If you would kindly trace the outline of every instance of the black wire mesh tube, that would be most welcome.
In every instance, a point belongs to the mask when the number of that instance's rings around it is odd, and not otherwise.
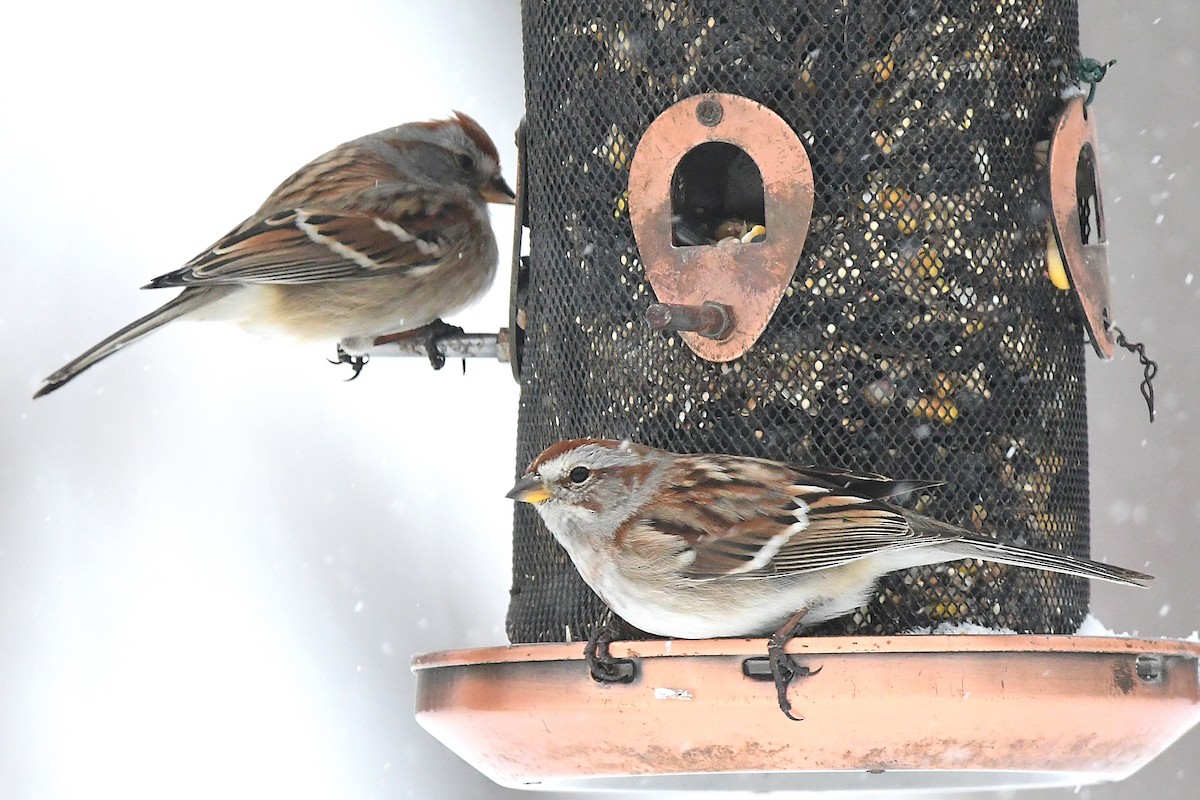
[[[530,256],[517,470],[554,440],[580,436],[624,437],[680,452],[721,451],[946,482],[921,502],[920,511],[1006,540],[1084,555],[1088,550],[1088,463],[1082,328],[1071,297],[1051,287],[1044,268],[1046,201],[1034,147],[1045,138],[1078,58],[1077,4],[1058,0],[1021,0],[1000,4],[944,0],[817,2],[610,0],[527,1],[523,4],[527,107]],[[670,333],[650,330],[644,312],[656,300],[644,277],[628,219],[628,167],[641,133],[658,114],[682,98],[708,91],[732,92],[760,101],[787,120],[808,148],[815,175],[816,201],[811,230],[794,278],[762,339],[743,357],[726,365],[704,362]],[[962,562],[890,576],[862,612],[825,625],[825,632],[891,633],[955,621],[1053,634],[1073,631],[1087,612],[1088,586],[1080,579],[977,562]],[[517,504],[508,633],[513,642],[584,640],[606,614],[528,505]]]

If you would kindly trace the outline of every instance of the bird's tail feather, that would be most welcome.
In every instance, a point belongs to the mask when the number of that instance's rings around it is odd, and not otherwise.
[[[947,543],[944,547],[945,552],[953,552],[965,558],[977,558],[1026,568],[1046,570],[1127,585],[1145,586],[1148,581],[1153,580],[1153,576],[1122,567],[1064,554],[1059,554],[991,540],[964,537]]]
[[[185,291],[159,308],[120,329],[53,373],[44,380],[44,385],[35,393],[34,398],[40,397],[56,390],[87,369],[126,346],[141,339],[161,326],[178,318],[210,302],[212,298],[206,289],[191,289]]]

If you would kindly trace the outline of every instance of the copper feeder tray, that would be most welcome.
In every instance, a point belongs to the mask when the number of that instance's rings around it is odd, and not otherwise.
[[[416,717],[425,730],[501,786],[535,789],[804,790],[883,791],[1078,785],[1123,779],[1143,766],[1200,720],[1200,642],[1103,637],[997,635],[827,637],[793,640],[787,650],[819,674],[795,680],[789,695],[800,722],[788,721],[778,709],[772,682],[743,675],[744,661],[765,656],[766,640],[731,639],[617,642],[611,654],[637,660],[638,676],[629,684],[595,684],[582,662],[583,644],[534,644],[440,652],[416,656],[411,665],[417,677]]]

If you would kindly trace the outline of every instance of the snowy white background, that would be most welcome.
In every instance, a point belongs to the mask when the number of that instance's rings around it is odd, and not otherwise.
[[[467,111],[494,133],[511,181],[515,157],[510,138],[522,112],[519,14],[515,3],[372,1],[263,3],[223,0],[180,6],[114,0],[108,3],[21,4],[7,9],[0,37],[0,260],[4,289],[0,296],[0,447],[0,790],[5,798],[417,798],[508,797],[424,733],[412,719],[411,653],[503,642],[511,509],[503,494],[511,483],[517,392],[506,365],[476,362],[434,374],[421,361],[376,361],[355,384],[323,360],[332,348],[298,348],[213,325],[171,326],[44,400],[29,400],[41,378],[85,347],[164,299],[135,287],[185,261],[248,214],[293,168],[340,141],[401,122]],[[1198,398],[1200,394],[1200,227],[1196,223],[1200,134],[1199,9],[1189,3],[1085,3],[1084,52],[1120,62],[1100,89],[1099,116],[1118,321],[1161,362],[1158,424],[1145,423],[1136,360],[1089,361],[1095,553],[1160,576],[1150,592],[1097,587],[1093,610],[1108,625],[1149,635],[1187,635],[1200,626],[1195,540],[1200,530]],[[1181,798],[1200,778],[1200,730],[1123,785],[1083,789],[1094,800],[1150,795]],[[504,275],[492,297],[457,321],[492,331],[507,319]],[[492,213],[506,251],[511,212]],[[1029,793],[1030,798],[1069,798],[1066,790]]]

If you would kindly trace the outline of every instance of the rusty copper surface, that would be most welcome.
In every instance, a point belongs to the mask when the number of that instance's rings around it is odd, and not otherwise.
[[[629,195],[630,219],[646,273],[659,302],[694,306],[710,300],[731,307],[736,327],[724,340],[714,340],[695,333],[680,333],[681,338],[696,353],[709,361],[726,362],[743,355],[762,334],[795,271],[809,227],[814,198],[812,168],[802,143],[783,119],[757,102],[736,95],[715,93],[690,97],[670,107],[653,121],[642,136],[630,166]],[[690,150],[706,142],[725,142],[739,147],[754,160],[761,173],[764,190],[766,241],[751,244],[731,243],[683,247],[672,244],[671,180],[680,161]],[[700,108],[712,109],[715,101],[721,112],[697,115]]]
[[[1115,343],[1105,322],[1112,316],[1105,222],[1098,165],[1098,148],[1093,111],[1086,109],[1083,98],[1077,97],[1070,100],[1057,121],[1050,143],[1048,168],[1050,173],[1053,229],[1076,297],[1083,311],[1087,328],[1096,353],[1103,359],[1112,359]],[[1078,170],[1090,167],[1089,181],[1094,183],[1096,216],[1091,222],[1091,242],[1083,242],[1078,205]],[[1087,155],[1086,165],[1080,162],[1080,155]]]
[[[633,684],[603,685],[592,682],[581,662],[583,644],[521,645],[420,655],[412,661],[418,678],[417,717],[426,730],[501,785],[584,786],[628,776],[799,772],[772,787],[805,785],[804,773],[843,772],[846,779],[860,780],[862,773],[924,771],[917,785],[931,785],[946,772],[994,775],[994,785],[1080,783],[1118,779],[1134,772],[1200,720],[1199,643],[1081,636],[969,636],[836,637],[793,640],[788,649],[803,664],[821,672],[794,683],[789,696],[804,721],[791,723],[777,710],[772,683],[743,676],[742,662],[765,654],[766,640],[651,641],[614,643],[613,655],[637,659],[638,675]],[[1162,675],[1150,678],[1137,660],[1150,654]]]

